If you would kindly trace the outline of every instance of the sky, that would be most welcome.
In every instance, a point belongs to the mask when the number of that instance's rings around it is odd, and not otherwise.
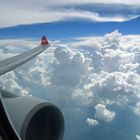
[[[92,36],[103,35],[112,31],[117,30],[124,34],[139,34],[138,28],[140,21],[140,0],[123,0],[125,1],[118,0],[114,2],[113,0],[104,0],[100,2],[96,0],[76,0],[78,1],[70,0],[71,1],[63,0],[59,0],[59,2],[55,0],[50,1],[46,0],[32,0],[26,1],[16,0],[10,1],[12,0],[5,0],[7,1],[0,0],[0,7],[1,11],[0,16],[1,21],[0,24],[0,38],[27,38],[25,37],[32,38],[39,38],[42,34],[46,34],[49,38],[54,39],[59,39],[75,37],[82,36]]]
[[[0,86],[4,89],[8,90],[22,96],[33,96],[41,98],[53,103],[59,107],[62,111],[65,119],[65,131],[64,140],[94,140],[140,140],[140,32],[139,28],[140,22],[140,0],[118,0],[114,2],[113,0],[103,0],[100,2],[96,0],[59,0],[59,4],[57,0],[35,0],[23,1],[17,0],[9,1],[11,0],[4,1],[0,0],[0,18],[2,22],[0,24],[0,59],[2,60],[23,52],[40,45],[40,37],[43,35],[47,35],[51,47],[41,54],[29,62],[14,70],[0,77]]]

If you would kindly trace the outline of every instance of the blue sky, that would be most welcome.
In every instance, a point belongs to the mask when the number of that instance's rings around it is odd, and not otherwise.
[[[121,23],[117,22],[94,22],[81,20],[77,21],[64,21],[52,23],[46,23],[29,25],[17,26],[16,27],[2,28],[0,30],[0,37],[3,38],[39,38],[43,35],[47,35],[49,39],[58,39],[71,38],[83,36],[96,36],[103,35],[106,33],[113,32],[111,31],[118,30],[125,35],[132,34],[139,34],[140,32],[140,30],[138,29],[140,22],[140,18],[137,18],[130,21],[122,22]]]

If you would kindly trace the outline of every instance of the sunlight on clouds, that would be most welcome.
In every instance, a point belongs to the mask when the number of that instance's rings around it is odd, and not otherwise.
[[[90,125],[94,126],[99,125],[99,121],[104,121],[109,123],[110,122],[114,119],[115,115],[116,115],[115,112],[108,110],[105,105],[101,104],[97,104],[95,107],[95,114],[94,118],[96,119],[87,118],[86,121],[87,124]]]
[[[87,124],[93,126],[99,125],[99,122],[97,120],[88,118],[87,117],[86,122]]]
[[[95,118],[101,120],[108,122],[110,122],[114,119],[115,115],[115,112],[108,110],[105,105],[101,104],[97,104],[95,107],[96,113],[95,114]]]

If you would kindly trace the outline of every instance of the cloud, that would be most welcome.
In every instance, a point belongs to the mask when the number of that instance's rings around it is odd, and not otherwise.
[[[110,33],[105,35],[104,38],[104,45],[103,43],[104,47],[105,48],[109,48],[115,49],[116,50],[119,45],[121,36],[123,35],[117,31],[119,30],[116,30]],[[112,47],[113,45],[113,48]],[[114,47],[115,47],[116,48],[114,48]]]
[[[104,70],[109,72],[118,71],[121,64],[124,65],[124,64],[133,63],[135,57],[134,53],[131,53],[123,50],[122,52],[121,47],[121,41],[120,43],[122,35],[123,34],[119,33],[117,30],[111,33],[112,34],[107,34],[104,36],[104,40],[103,45],[104,46],[102,50],[103,52],[102,62],[103,68]]]
[[[35,41],[31,43],[31,40],[29,39],[23,40],[25,39],[18,39],[16,40],[10,39],[8,40],[1,40],[0,46],[2,51],[1,52],[1,59],[6,59],[10,57],[14,56],[18,54],[28,50],[35,46],[37,41]],[[19,71],[17,70],[18,72],[14,71],[10,72],[9,72],[5,74],[0,77],[0,83],[1,87],[5,90],[7,90],[14,93],[18,95],[25,96],[29,95],[31,94],[29,89],[28,87],[24,85],[24,87],[21,83],[21,78],[20,80],[18,76],[17,75],[17,74]],[[22,45],[23,44],[25,45]]]
[[[121,22],[128,21],[135,18],[139,17],[139,13],[137,14],[138,13],[135,14],[131,12],[130,14],[124,14],[125,12],[120,13],[119,15],[117,14],[109,15],[105,15],[99,11],[100,12],[90,11],[86,9],[83,9],[74,7],[77,5],[89,4],[89,5],[93,4],[93,5],[98,3],[102,6],[104,4],[128,4],[133,5],[138,4],[138,2],[134,2],[126,1],[123,3],[120,1],[114,3],[114,1],[104,1],[100,3],[97,1],[84,1],[86,0],[76,2],[72,0],[73,1],[66,1],[62,0],[58,2],[54,1],[33,1],[31,0],[27,2],[20,1],[14,0],[11,4],[11,1],[7,1],[1,2],[0,8],[1,10],[0,18],[1,20],[0,27],[6,27],[20,25],[24,24],[43,23],[55,22],[59,21],[70,20],[74,19],[75,20],[79,19],[88,20],[95,22]],[[112,12],[112,9],[110,5],[110,9]],[[130,9],[134,9],[135,11],[135,7],[134,7]],[[106,12],[105,10],[104,13]]]
[[[56,48],[54,52],[54,55],[57,60],[57,63],[53,65],[53,71],[52,75],[51,80],[52,83],[57,85],[64,86],[62,85],[76,87],[80,82],[83,77],[85,77],[91,62],[91,59],[87,58],[85,58],[83,54],[78,51],[74,51],[66,47],[58,47],[60,48]]]
[[[95,114],[95,118],[101,120],[108,122],[110,122],[114,119],[115,115],[115,112],[108,110],[105,105],[101,104],[97,104],[95,107],[96,113]]]
[[[84,37],[79,38],[75,41],[79,40],[79,47],[77,42],[76,46],[75,43],[71,44],[74,48],[79,48],[85,51],[85,55],[89,54],[88,55],[92,60],[92,61],[91,65],[93,69],[88,72],[87,80],[85,80],[89,82],[85,83],[83,83],[78,87],[82,87],[83,88],[76,89],[74,94],[73,92],[73,97],[75,98],[85,105],[90,104],[94,104],[94,105],[99,103],[108,104],[114,104],[124,106],[122,105],[127,105],[135,101],[132,101],[138,98],[139,98],[139,82],[140,78],[139,73],[139,59],[137,55],[138,55],[139,51],[139,45],[140,45],[138,36],[125,36],[121,35],[118,31],[114,31],[113,33],[107,34],[103,37],[99,37],[100,38],[96,39],[97,37]],[[95,46],[90,45],[84,46],[81,45],[83,41],[87,41],[85,40],[90,40],[91,45],[93,41],[94,42],[95,39],[99,47],[95,48],[96,44]],[[115,49],[109,46],[112,44],[117,44],[115,45]],[[129,39],[129,44],[130,46],[126,46],[128,45],[127,43]],[[98,70],[97,68],[98,65]],[[131,46],[131,50],[130,47]]]
[[[99,122],[97,120],[89,118],[87,118],[86,121],[87,124],[93,126],[99,125]]]
[[[122,1],[120,0],[116,1],[110,0],[103,0],[100,2],[97,0],[88,0],[74,1],[75,0],[68,1],[62,0],[59,2],[63,2],[65,5],[65,3],[72,4],[77,4],[81,3],[79,4],[84,3],[82,4],[89,3],[100,3],[105,4],[105,3],[109,4],[107,3],[121,4],[138,4],[139,6],[140,2],[136,0],[133,1],[133,2],[130,0],[126,0]],[[55,3],[55,0],[54,1]]]
[[[14,72],[11,72],[6,74],[2,76],[1,75],[0,84],[2,88],[3,89],[14,93],[15,94],[23,96],[31,95],[30,94],[28,90],[28,88],[22,86],[18,83],[17,78]]]
[[[78,1],[72,0],[68,1],[64,0],[60,0],[58,4],[56,0],[49,1],[47,0],[46,1],[42,0],[38,1],[39,0],[29,0],[28,2],[24,2],[24,5],[22,6],[26,5],[26,6],[30,4],[30,6],[34,5],[38,6],[37,5],[39,6],[39,4],[43,5],[42,4],[46,6],[47,5],[51,6],[60,5],[70,5],[79,4],[77,5],[82,4],[90,4],[88,3],[94,4],[98,3],[103,4],[107,4],[111,3],[116,4],[125,4],[136,5],[140,5],[140,2],[136,0],[133,1],[133,2],[130,0],[125,0],[123,1],[119,0],[115,1],[111,0],[103,0],[99,2],[98,0],[84,0]],[[8,0],[5,2],[6,1],[2,2],[6,4],[8,1],[10,4],[14,3],[12,4],[17,4],[22,5],[22,3],[17,0],[13,0],[13,2],[12,2],[9,0]]]
[[[99,121],[104,121],[109,123],[110,122],[115,118],[116,113],[107,109],[105,105],[101,104],[97,104],[95,107],[95,113],[94,118],[96,119],[87,118],[86,121],[87,124],[90,125],[94,126],[99,125]]]
[[[136,135],[136,140],[140,140],[140,136],[138,135]]]
[[[107,51],[103,57],[102,60],[103,70],[106,71],[111,72],[120,70],[119,69],[121,64],[124,65],[124,64],[133,63],[135,57],[133,53],[129,53],[124,51],[122,51],[118,49],[118,50],[115,51],[111,50],[107,50]],[[115,63],[112,63],[113,62]]]
[[[112,17],[106,16],[102,16],[95,12],[85,11],[70,9],[57,10],[50,11],[52,10],[43,11],[39,11],[19,9],[17,7],[16,10],[12,11],[13,10],[9,8],[6,12],[4,8],[3,11],[3,13],[7,13],[7,15],[0,15],[1,21],[2,21],[0,25],[1,27],[5,27],[19,25],[26,24],[41,23],[45,23],[61,21],[67,20],[78,19],[82,19],[97,22],[121,22],[130,20],[135,18],[139,16],[137,15],[133,15],[129,17],[121,16],[116,16]],[[15,13],[19,13],[14,16],[16,17],[7,18],[8,14],[12,14],[14,15]],[[37,16],[34,16],[35,15]]]
[[[138,102],[134,108],[134,112],[138,115],[140,116],[140,102]]]
[[[114,72],[110,73],[106,72],[102,72],[99,74],[93,74],[89,75],[87,79],[88,83],[85,83],[79,87],[83,87],[81,88],[76,90],[74,94],[73,92],[73,98],[74,98],[84,105],[94,105],[100,103],[107,104],[105,105],[111,104],[115,104],[121,106],[121,107],[130,104],[136,100],[138,98],[139,100],[139,82],[140,78],[139,74],[135,74],[134,72],[125,73],[121,72]]]
[[[138,123],[140,100],[140,75],[139,66],[140,62],[139,55],[140,38],[139,35],[131,35],[125,36],[117,31],[115,31],[104,36],[94,37],[83,37],[77,38],[71,42],[51,41],[52,46],[43,53],[14,71],[1,76],[0,83],[3,88],[21,95],[30,95],[37,96],[54,103],[59,106],[65,115],[66,127],[67,128],[65,137],[68,138],[68,133],[76,139],[82,139],[83,133],[88,135],[91,131],[94,136],[100,137],[96,135],[110,136],[113,139],[111,134],[120,136],[120,139],[125,139],[134,136],[131,132],[129,126],[126,130],[126,123],[128,126],[132,123]],[[1,49],[0,53],[3,58],[9,57],[17,54],[32,48],[39,44],[38,40],[22,39],[20,40],[1,40],[0,45]],[[131,119],[125,119],[125,122],[122,121],[126,114],[126,112]],[[99,127],[88,127],[85,122],[90,125]],[[128,134],[128,129],[130,133],[128,136],[124,138],[124,134]],[[137,128],[134,127],[135,134],[137,134]],[[123,128],[124,133],[120,133]],[[115,44],[112,48],[111,44]],[[21,46],[18,44],[24,44]],[[95,110],[92,110],[94,106]]]
[[[79,49],[77,48],[85,49],[85,51],[89,49],[89,50],[96,51],[100,51],[102,47],[102,43],[103,37],[98,37],[100,36],[96,37],[83,37],[75,38],[74,37],[75,41],[67,43],[68,46],[73,47]]]
[[[136,63],[132,64],[134,63],[130,63],[128,64],[120,65],[119,69],[121,70],[119,71],[127,72],[131,72],[140,73],[140,64]]]

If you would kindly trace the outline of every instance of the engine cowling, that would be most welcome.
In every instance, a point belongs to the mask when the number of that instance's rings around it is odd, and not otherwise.
[[[64,119],[62,114],[60,110],[54,105],[45,101],[45,100],[40,99],[33,97],[23,97],[9,96],[9,92],[7,95],[5,93],[3,100],[8,113],[12,123],[15,128],[17,132],[20,136],[22,140],[61,140],[63,139],[64,129]]]

